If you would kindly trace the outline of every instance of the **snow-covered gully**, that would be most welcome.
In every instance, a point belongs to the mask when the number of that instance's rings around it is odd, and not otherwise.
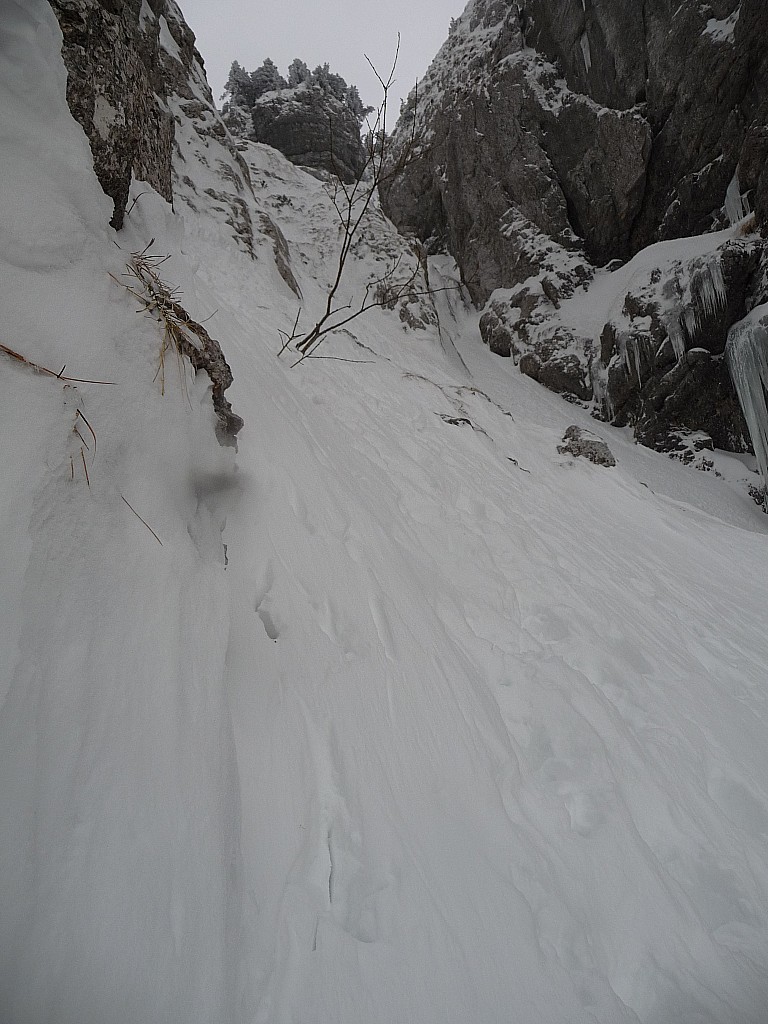
[[[277,357],[280,330],[291,330],[298,300],[274,266],[272,237],[257,234],[254,261],[204,195],[214,176],[210,144],[180,128],[185,164],[174,209],[145,187],[119,235],[107,227],[110,210],[93,174],[87,140],[66,109],[58,27],[47,3],[1,1],[0,116],[4,186],[0,191],[0,341],[43,365],[115,384],[65,386],[9,359],[0,366],[0,413],[3,435],[0,683],[0,1019],[9,1024],[575,1024],[764,1024],[768,1005],[768,719],[766,715],[768,519],[736,482],[748,472],[738,458],[715,452],[720,477],[673,463],[542,389],[477,344],[477,313],[466,304],[447,256],[430,262],[437,322],[408,332],[395,311],[374,310],[333,339],[296,369]],[[237,451],[217,445],[207,377],[166,367],[165,395],[157,386],[158,327],[112,279],[151,238],[187,308],[221,343],[235,375],[229,398],[245,421]],[[248,199],[255,224],[265,214],[283,233],[306,306],[321,306],[338,229],[324,183],[254,143],[243,152],[260,187]],[[350,264],[346,288],[356,295],[404,240],[375,212]],[[557,452],[570,423],[599,432],[617,457],[613,470]],[[96,435],[73,433],[80,409]]]

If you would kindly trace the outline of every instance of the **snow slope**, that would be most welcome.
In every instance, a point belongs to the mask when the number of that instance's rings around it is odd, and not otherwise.
[[[112,211],[93,174],[87,140],[67,111],[59,26],[46,2],[2,0],[0,15],[1,256],[2,344],[57,372],[65,363],[71,376],[115,382],[115,386],[62,384],[2,355],[3,533],[0,602],[3,622],[0,763],[0,1019],[8,1022],[226,1020],[233,1000],[228,949],[237,932],[238,806],[235,752],[222,672],[228,633],[222,542],[208,496],[212,483],[233,468],[214,438],[212,406],[203,380],[168,388],[164,397],[154,383],[160,339],[156,324],[136,314],[136,302],[107,276],[124,270],[125,259],[106,224]],[[156,200],[157,228],[177,231],[164,202]],[[126,500],[153,526],[162,547],[127,506]]]
[[[16,1024],[126,1024],[137,1021],[282,1024],[572,1024],[764,1024],[768,1006],[768,753],[765,685],[768,521],[742,490],[664,459],[546,392],[483,349],[447,259],[430,264],[440,326],[407,331],[395,311],[375,310],[317,350],[334,360],[278,361],[279,333],[294,322],[297,298],[275,269],[271,240],[257,233],[254,261],[204,196],[214,177],[214,145],[181,126],[184,167],[175,213],[157,196],[143,195],[118,236],[105,226],[110,212],[92,173],[86,139],[67,113],[56,23],[43,0],[0,0],[0,125],[4,179],[0,239],[3,344],[72,375],[116,382],[69,388],[3,356],[0,411],[4,436],[1,659],[0,782],[0,1019]],[[189,311],[220,341],[236,378],[228,396],[245,422],[236,455],[216,445],[206,381],[169,377],[164,396],[155,380],[158,328],[109,277],[152,238]],[[245,197],[255,224],[267,214],[284,234],[310,323],[333,271],[338,231],[323,183],[255,144],[246,150],[256,193]],[[374,213],[343,286],[351,298],[406,244]],[[571,422],[602,433],[619,461],[612,471],[558,454],[557,444]],[[98,450],[80,452],[78,404],[96,432]],[[162,547],[122,500],[128,500],[162,540]]]

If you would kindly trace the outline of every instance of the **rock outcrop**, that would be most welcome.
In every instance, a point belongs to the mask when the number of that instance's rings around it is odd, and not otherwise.
[[[456,259],[474,302],[485,307],[480,333],[494,351],[517,360],[522,371],[574,400],[593,403],[595,414],[635,428],[639,440],[667,450],[684,431],[705,431],[722,447],[744,451],[750,439],[723,357],[728,329],[765,296],[756,272],[762,241],[753,232],[768,218],[768,8],[759,0],[649,0],[633,5],[617,0],[472,0],[404,110],[395,135],[400,153],[415,136],[406,168],[384,191],[383,206],[395,222],[435,250],[447,248]],[[707,243],[657,249],[656,244],[730,228]]]
[[[95,170],[104,191],[114,202],[113,226],[121,228],[132,174],[150,183],[168,201],[172,200],[171,166],[174,131],[173,118],[165,102],[167,95],[168,46],[187,49],[189,58],[194,52],[194,40],[188,29],[163,0],[153,0],[153,19],[143,15],[141,0],[130,0],[118,5],[92,0],[51,0],[64,36],[63,54],[68,71],[67,98],[71,111],[87,133],[94,157]]]
[[[365,168],[366,156],[361,140],[360,125],[366,112],[355,86],[348,86],[342,78],[330,72],[327,65],[310,72],[306,65],[297,60],[293,64],[301,67],[300,80],[289,86],[269,60],[277,80],[264,92],[252,81],[264,68],[248,74],[235,61],[227,88],[229,98],[223,108],[224,121],[234,136],[268,145],[278,150],[294,164],[336,175],[349,184],[357,179]]]
[[[302,85],[296,88],[267,94],[257,100],[251,112],[253,130],[250,138],[276,148],[295,164],[337,174],[344,182],[352,182],[360,175],[365,162],[365,155],[361,143],[359,121],[346,104],[317,87]]]

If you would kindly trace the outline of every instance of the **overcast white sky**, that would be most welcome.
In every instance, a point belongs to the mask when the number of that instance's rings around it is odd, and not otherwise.
[[[401,32],[401,46],[393,98],[395,119],[399,108],[399,98],[407,95],[417,77],[421,78],[447,35],[450,18],[462,13],[467,0],[293,0],[177,0],[197,39],[197,46],[205,61],[208,79],[218,104],[233,59],[250,71],[269,56],[284,74],[293,57],[301,57],[312,69],[325,61],[350,84],[357,84],[365,103],[376,104],[381,100],[380,90],[363,56],[366,52],[379,70],[390,68],[397,44],[397,32]]]

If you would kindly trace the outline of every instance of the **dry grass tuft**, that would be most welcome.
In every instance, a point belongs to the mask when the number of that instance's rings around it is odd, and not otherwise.
[[[131,259],[126,265],[126,277],[132,279],[132,284],[121,281],[110,274],[113,280],[125,288],[142,303],[142,309],[159,322],[163,329],[157,372],[155,378],[160,380],[161,393],[165,394],[165,363],[168,352],[172,352],[176,359],[182,385],[186,384],[181,360],[183,355],[190,355],[190,348],[199,354],[205,342],[201,336],[202,326],[193,320],[179,302],[180,291],[163,281],[158,272],[158,268],[169,259],[170,255],[153,254],[148,251],[154,242],[153,238],[142,251],[131,254]]]
[[[143,311],[157,321],[163,330],[156,378],[160,378],[161,392],[165,392],[165,361],[169,350],[175,354],[183,388],[186,388],[186,379],[181,358],[186,355],[195,371],[204,370],[211,380],[213,405],[218,418],[217,435],[222,443],[230,444],[243,425],[243,420],[234,413],[223,394],[232,382],[232,374],[219,345],[208,333],[202,322],[194,321],[180,303],[180,291],[161,279],[158,268],[171,257],[152,253],[153,238],[142,251],[133,253],[126,267],[127,282],[110,275],[114,281],[139,300]]]

